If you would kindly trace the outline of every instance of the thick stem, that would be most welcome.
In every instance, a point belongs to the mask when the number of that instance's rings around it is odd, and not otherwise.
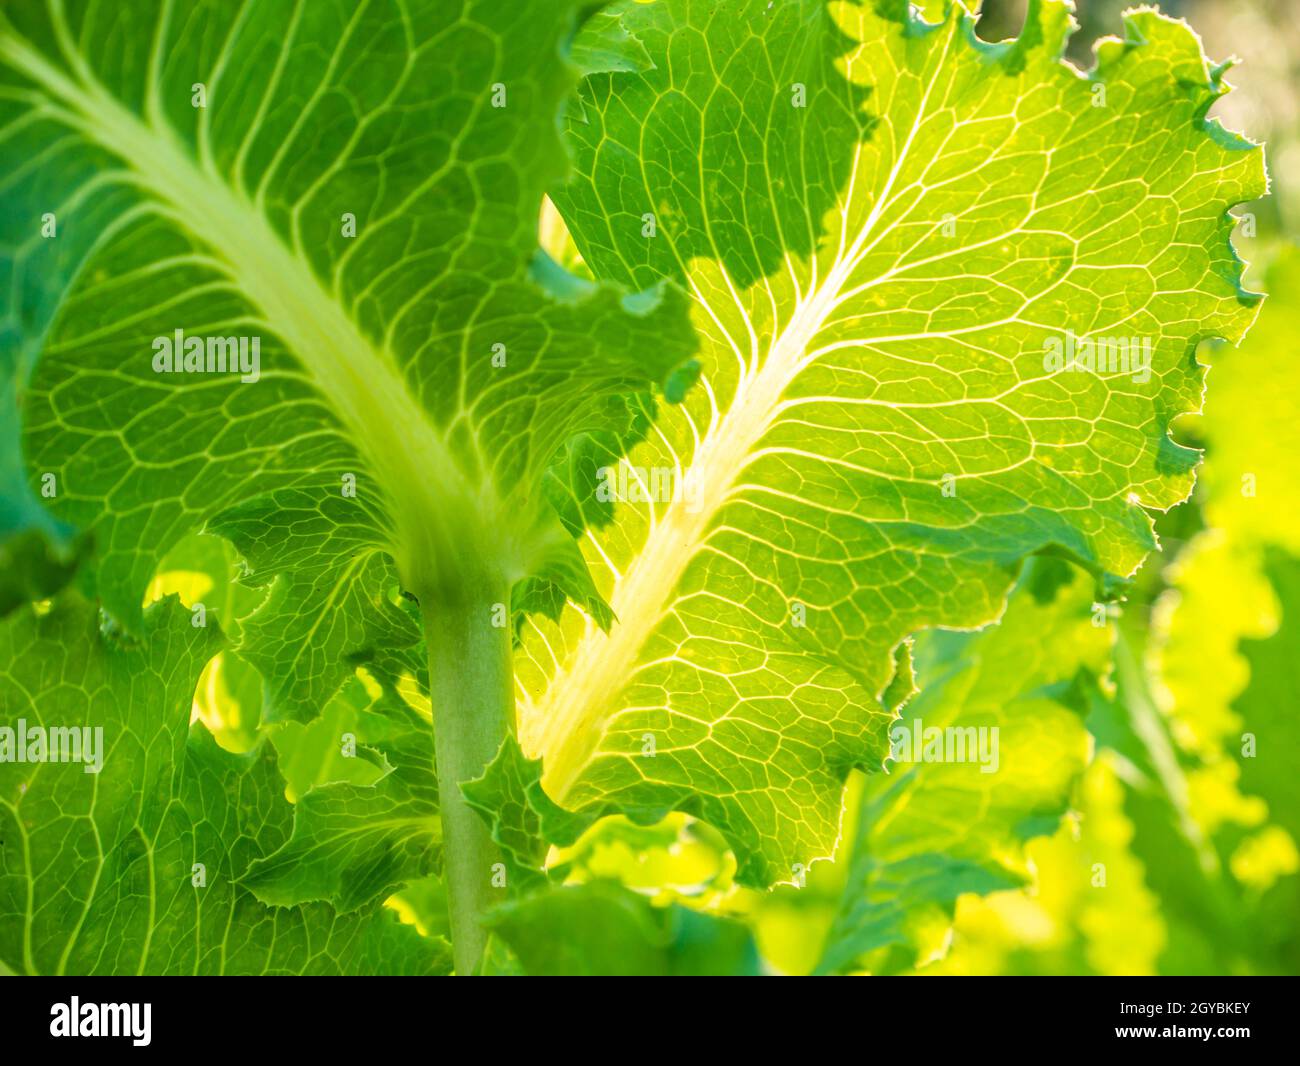
[[[485,822],[464,801],[459,784],[480,777],[514,726],[514,693],[507,591],[486,590],[464,601],[450,604],[421,601],[428,649],[447,887],[455,969],[458,975],[476,972],[486,944],[487,932],[479,922],[488,907],[500,899],[500,890],[492,887],[493,865],[502,860]]]

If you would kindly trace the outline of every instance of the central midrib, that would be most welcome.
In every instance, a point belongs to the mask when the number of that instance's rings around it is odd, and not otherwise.
[[[726,415],[712,427],[690,464],[706,506],[690,515],[683,493],[669,505],[661,522],[653,527],[630,569],[619,581],[610,603],[618,620],[607,635],[589,624],[574,663],[557,675],[520,729],[520,740],[530,758],[543,758],[543,781],[549,793],[562,801],[599,743],[606,723],[617,711],[614,699],[629,680],[642,648],[669,610],[684,572],[706,540],[712,521],[741,470],[744,459],[769,427],[783,392],[800,370],[809,345],[836,306],[868,240],[890,205],[890,198],[928,111],[930,97],[939,79],[929,77],[904,140],[868,214],[848,248],[842,246],[823,283],[799,304],[756,375],[743,377]],[[934,53],[940,62],[958,24],[950,21],[947,39]]]
[[[308,264],[290,251],[262,214],[243,196],[188,157],[171,131],[148,125],[97,84],[85,87],[71,80],[14,37],[0,38],[0,54],[71,107],[84,124],[77,130],[124,160],[142,186],[224,263],[240,291],[296,357],[383,489],[395,526],[389,546],[407,586],[418,589],[433,580],[427,571],[455,551],[438,528],[440,515],[455,514],[462,523],[471,516],[482,497],[467,485],[446,443],[428,417],[391,356],[371,345],[339,302],[326,292]],[[482,548],[486,531],[476,528],[470,540]]]
[[[711,525],[751,453],[769,427],[783,394],[800,369],[804,353],[834,307],[845,278],[847,262],[841,262],[814,295],[800,305],[772,345],[759,370],[742,375],[726,413],[714,423],[694,453],[690,467],[699,492],[676,494],[649,533],[633,564],[617,583],[610,602],[617,620],[607,634],[590,627],[573,662],[553,680],[521,726],[521,743],[529,757],[544,759],[544,784],[549,794],[562,801],[600,740],[603,726],[616,710],[615,697],[628,683],[641,651],[673,603],[681,578],[709,535]],[[704,503],[693,509],[687,497]]]

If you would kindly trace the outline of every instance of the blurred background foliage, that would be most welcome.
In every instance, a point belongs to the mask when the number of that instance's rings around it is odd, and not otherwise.
[[[1097,605],[1091,579],[1054,559],[1028,566],[1002,624],[978,634],[921,634],[914,645],[918,694],[904,709],[904,722],[1000,728],[999,772],[939,763],[913,764],[849,782],[841,851],[768,894],[739,888],[726,844],[711,827],[678,814],[647,828],[609,817],[548,859],[552,889],[501,908],[493,967],[508,972],[1051,974],[1300,973],[1300,509],[1293,480],[1300,451],[1300,250],[1300,5],[1293,0],[1167,0],[1159,6],[1195,26],[1211,59],[1240,59],[1210,117],[1266,143],[1273,195],[1239,207],[1236,246],[1249,265],[1247,286],[1270,294],[1254,330],[1238,350],[1203,346],[1202,361],[1211,366],[1206,413],[1181,420],[1178,437],[1207,451],[1194,498],[1156,519],[1161,545],[1117,604]],[[212,661],[195,692],[194,713],[229,750],[247,750],[265,733],[278,750],[289,800],[326,781],[370,785],[385,771],[364,746],[381,720],[366,710],[379,688],[364,666],[311,725],[260,723],[261,681],[253,668],[229,652]],[[265,592],[239,584],[240,562],[222,540],[195,536],[173,552],[150,593],[215,604],[223,620],[248,615]],[[1123,0],[1076,0],[1079,24],[1067,58],[1086,69],[1097,37],[1122,33]],[[445,900],[436,877],[408,886],[388,904],[429,936],[446,936]],[[986,0],[978,32],[989,41],[1015,35],[1024,16],[1024,0]],[[542,243],[573,270],[584,269],[549,201],[541,221]],[[396,686],[417,713],[430,717],[419,679],[407,675]],[[363,757],[346,754],[349,737]]]

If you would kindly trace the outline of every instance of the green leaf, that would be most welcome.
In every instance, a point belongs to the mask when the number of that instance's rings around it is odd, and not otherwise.
[[[245,568],[233,546],[221,537],[199,534],[186,537],[175,545],[160,562],[159,571],[146,594],[146,602],[149,603],[175,592],[190,609],[203,603],[207,622],[215,621],[229,641],[239,643],[243,622],[263,604],[266,598],[266,591],[241,581]]]
[[[313,788],[334,783],[371,785],[393,767],[375,742],[399,729],[414,733],[411,721],[402,722],[398,716],[373,711],[380,702],[389,710],[393,705],[380,688],[376,695],[360,678],[353,678],[341,688],[316,719],[309,723],[286,722],[267,731],[276,750],[279,768],[287,783],[286,794],[294,802]]]
[[[1074,974],[1145,976],[1158,972],[1156,963],[1167,941],[1166,909],[1145,883],[1143,863],[1133,854],[1134,824],[1124,811],[1127,798],[1122,761],[1103,750],[1086,770],[1078,798],[1079,818],[1067,821],[1053,837],[1034,840],[1027,847],[1036,872],[1035,889],[999,892],[987,897],[966,896],[959,905],[951,952],[921,972],[938,975],[997,974],[1043,976]]]
[[[1227,208],[1264,191],[1261,151],[1204,117],[1226,88],[1187,26],[1145,9],[1126,15],[1126,39],[1102,42],[1096,68],[1084,75],[1060,60],[1070,22],[1063,2],[1033,2],[1019,41],[983,44],[959,5],[933,27],[912,18],[904,4],[669,0],[611,8],[654,65],[588,76],[566,126],[578,173],[555,197],[594,276],[638,287],[674,278],[690,292],[701,343],[699,384],[606,479],[625,500],[613,524],[581,542],[617,626],[570,612],[556,625],[534,617],[519,657],[520,741],[527,756],[544,759],[546,790],[565,807],[688,812],[724,830],[739,856],[741,882],[767,886],[835,848],[845,775],[882,766],[903,641],[928,626],[975,627],[997,619],[1023,558],[1042,551],[1075,560],[1113,589],[1155,545],[1150,514],[1187,496],[1197,453],[1171,441],[1171,419],[1200,405],[1203,373],[1193,355],[1203,337],[1241,338],[1259,299],[1242,289]],[[1072,337],[1150,340],[1152,365],[1063,372],[1048,359]]]
[[[357,666],[372,661],[380,652],[405,654],[421,642],[418,618],[391,598],[398,579],[389,559],[373,545],[373,527],[352,500],[293,490],[231,508],[209,525],[212,531],[230,540],[251,568],[250,584],[271,586],[265,604],[242,623],[242,656],[268,680],[270,691],[263,717],[268,722],[312,719]],[[340,558],[349,560],[341,570],[334,565]],[[423,658],[422,648],[411,666]]]
[[[523,754],[515,738],[508,737],[482,777],[462,784],[461,789],[469,806],[480,814],[491,829],[492,838],[501,848],[507,863],[507,884],[513,890],[530,890],[544,881],[542,867],[551,844],[572,845],[596,819],[598,815],[575,815],[558,806],[547,795],[541,785],[542,765],[540,760],[529,760]]]
[[[841,907],[828,936],[819,970],[831,973],[867,963],[872,969],[897,969],[912,965],[922,947],[946,934],[959,895],[985,894],[1030,883],[1032,872],[1023,845],[1031,838],[1055,833],[1089,758],[1089,742],[1083,720],[1093,702],[1102,699],[1097,683],[1108,668],[1112,632],[1093,624],[1092,581],[1060,561],[1042,560],[1025,576],[1000,624],[975,634],[937,633],[918,641],[921,690],[892,731],[898,757],[889,772],[867,781]]]
[[[192,691],[205,662],[222,643],[216,627],[195,627],[174,597],[146,610],[139,644],[103,626],[95,608],[69,594],[42,613],[23,608],[0,625],[0,720],[7,729],[34,727],[102,730],[102,769],[90,774],[81,762],[0,762],[0,957],[14,970],[29,974],[444,973],[450,966],[447,950],[377,909],[341,916],[326,905],[269,909],[237,884],[251,864],[280,848],[289,836],[292,815],[270,746],[240,756],[221,750],[204,727],[189,725]]]
[[[283,848],[254,864],[242,881],[262,902],[279,907],[325,899],[343,914],[383,900],[399,888],[433,869],[440,842],[440,827],[432,782],[432,752],[429,765],[420,770],[395,768],[374,785],[329,784],[310,791],[295,804],[294,832]]]
[[[24,262],[7,321],[39,339],[39,355],[22,408],[28,476],[56,473],[55,516],[94,535],[92,586],[114,616],[136,631],[143,591],[166,550],[188,531],[209,527],[235,535],[261,575],[280,579],[254,634],[278,715],[300,717],[317,711],[345,664],[377,638],[410,641],[409,626],[366,618],[367,610],[387,614],[388,559],[405,588],[428,600],[457,597],[466,586],[500,588],[544,572],[589,606],[591,587],[540,487],[544,471],[573,434],[605,428],[610,398],[665,383],[693,346],[679,300],[660,287],[641,295],[564,276],[537,247],[543,191],[568,168],[554,120],[578,72],[561,59],[583,3],[536,4],[506,20],[490,5],[398,0],[345,9],[284,5],[193,8],[155,0],[105,8],[49,3],[6,8],[0,26],[0,137],[5,140],[0,246]],[[178,329],[195,338],[259,338],[260,364],[237,372],[156,372],[155,357]],[[42,214],[56,215],[61,237],[39,240]],[[36,280],[57,267],[59,284]]]
[[[1029,848],[1038,874],[1034,894],[1002,893],[959,912],[953,953],[940,967],[942,972],[1189,974],[1294,972],[1298,961],[1295,923],[1300,877],[1295,779],[1289,754],[1298,743],[1289,682],[1296,653],[1300,596],[1293,555],[1298,506],[1288,486],[1297,440],[1292,398],[1299,383],[1289,352],[1296,329],[1297,253],[1284,248],[1267,273],[1268,302],[1242,346],[1211,349],[1210,398],[1204,417],[1185,425],[1208,447],[1198,489],[1200,507],[1179,524],[1202,529],[1185,544],[1166,536],[1166,550],[1180,549],[1163,575],[1169,584],[1152,611],[1126,609],[1116,660],[1117,697],[1100,730],[1095,714],[1088,722],[1099,750],[1080,798],[1078,827]]]
[[[406,729],[375,744],[386,765],[378,779],[360,785],[347,781],[328,782],[310,788],[294,802],[293,834],[281,849],[252,864],[241,883],[265,903],[281,907],[324,899],[342,914],[380,903],[407,883],[423,877],[438,867],[442,840],[432,736],[426,724],[413,715],[406,716]]]
[[[639,895],[611,882],[595,882],[586,885],[563,887],[498,906],[491,911],[488,924],[518,958],[526,974],[541,976],[759,976],[759,955],[747,929],[739,922],[699,913],[678,905],[658,908]]]
[[[1212,760],[1240,727],[1230,705],[1250,676],[1237,647],[1243,638],[1261,639],[1276,631],[1279,609],[1263,570],[1269,549],[1300,557],[1300,506],[1291,487],[1296,453],[1300,453],[1300,425],[1295,416],[1294,394],[1300,386],[1300,372],[1286,355],[1300,326],[1300,249],[1285,246],[1268,272],[1269,300],[1256,328],[1240,348],[1215,352],[1210,377],[1213,399],[1196,425],[1210,452],[1202,475],[1206,531],[1194,538],[1169,570],[1173,589],[1156,609],[1153,665],[1161,682],[1156,695],[1171,718],[1179,745]]]
[[[1295,576],[1300,554],[1300,509],[1291,486],[1300,436],[1293,405],[1300,374],[1289,355],[1297,326],[1296,295],[1300,290],[1300,250],[1284,245],[1267,273],[1268,301],[1256,327],[1240,348],[1213,353],[1213,398],[1197,426],[1209,450],[1203,477],[1205,529],[1190,540],[1167,570],[1170,588],[1156,604],[1146,665],[1170,754],[1163,774],[1138,782],[1130,802],[1141,816],[1134,850],[1144,859],[1174,931],[1161,968],[1174,971],[1251,967],[1266,972],[1295,970],[1300,950],[1292,918],[1300,891],[1300,826],[1291,756],[1298,742],[1290,679],[1300,631],[1300,589]]]

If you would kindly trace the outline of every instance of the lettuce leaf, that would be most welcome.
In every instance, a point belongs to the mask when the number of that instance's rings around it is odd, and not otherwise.
[[[678,808],[723,829],[738,854],[743,884],[779,883],[836,847],[845,775],[882,766],[908,635],[931,626],[973,628],[999,619],[1022,559],[1042,552],[1082,563],[1110,597],[1155,546],[1150,511],[1171,507],[1190,493],[1197,453],[1171,439],[1173,417],[1199,407],[1204,375],[1193,354],[1204,337],[1241,338],[1259,301],[1242,287],[1227,208],[1264,191],[1261,151],[1204,116],[1227,87],[1187,26],[1147,9],[1126,15],[1126,39],[1100,42],[1096,67],[1085,74],[1061,60],[1071,21],[1065,3],[1033,2],[1018,40],[987,45],[960,4],[931,25],[900,4],[667,0],[610,9],[652,65],[613,62],[585,79],[566,126],[577,174],[554,198],[594,276],[641,288],[671,278],[689,290],[699,342],[700,383],[623,461],[609,464],[604,485],[623,502],[606,525],[591,520],[582,547],[617,626],[571,611],[557,623],[535,616],[525,628],[517,672],[523,752],[544,762],[546,790],[573,810],[615,807],[642,818]],[[1079,339],[1129,338],[1151,361],[1059,368]]]

